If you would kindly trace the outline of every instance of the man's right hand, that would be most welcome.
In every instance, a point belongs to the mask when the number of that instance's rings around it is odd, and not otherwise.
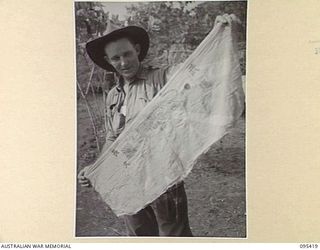
[[[77,177],[78,177],[78,180],[81,186],[84,187],[91,187],[92,185],[89,179],[85,177],[85,174],[87,170],[90,166],[91,165],[84,167],[79,173]]]

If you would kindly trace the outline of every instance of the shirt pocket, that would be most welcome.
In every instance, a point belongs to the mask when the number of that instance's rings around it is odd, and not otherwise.
[[[107,108],[107,116],[112,129],[116,135],[116,131],[119,129],[121,122],[121,113],[120,115],[118,108],[119,110],[119,105],[118,101],[120,101],[116,98],[113,98],[115,99],[111,101],[113,102],[110,102]]]
[[[122,114],[118,112],[118,105],[112,105],[112,108],[110,105],[110,111],[111,115],[110,120],[112,128],[115,134],[119,134],[119,131],[124,127],[125,119],[124,121],[125,117]]]
[[[111,117],[109,118],[113,118],[115,116],[117,109],[117,105],[118,107],[117,103],[113,103],[109,105],[108,108],[108,112],[109,110],[108,115]]]
[[[137,98],[139,102],[143,105],[144,104],[145,105],[149,102],[151,101],[145,96],[141,96],[143,95],[139,96],[137,97],[139,98]]]
[[[120,94],[117,92],[113,94],[110,99],[107,105],[107,115],[112,118],[113,118],[117,111],[120,101]]]

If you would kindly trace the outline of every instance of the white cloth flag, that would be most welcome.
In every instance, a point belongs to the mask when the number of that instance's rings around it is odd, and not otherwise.
[[[103,152],[94,164],[88,170],[86,175],[102,198],[118,216],[126,214],[134,214],[156,199],[170,187],[182,180],[189,174],[198,156],[205,152],[214,143],[225,135],[242,113],[244,104],[244,99],[238,53],[232,32],[232,26],[218,23],[205,39],[172,77],[158,94],[122,133],[107,151]]]

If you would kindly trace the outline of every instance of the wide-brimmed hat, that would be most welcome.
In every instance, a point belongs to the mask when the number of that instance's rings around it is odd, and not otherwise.
[[[145,57],[149,48],[149,37],[147,32],[143,28],[136,26],[120,27],[110,22],[109,22],[104,36],[98,38],[88,42],[86,45],[86,49],[88,54],[92,61],[100,67],[109,71],[116,71],[112,65],[108,63],[105,57],[105,48],[106,44],[112,41],[120,38],[127,37],[139,44],[141,48],[139,56],[139,60],[142,61]]]

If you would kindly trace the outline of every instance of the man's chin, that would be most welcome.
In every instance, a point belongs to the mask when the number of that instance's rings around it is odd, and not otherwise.
[[[134,76],[135,75],[131,72],[122,72],[122,76],[126,79],[132,79]]]

